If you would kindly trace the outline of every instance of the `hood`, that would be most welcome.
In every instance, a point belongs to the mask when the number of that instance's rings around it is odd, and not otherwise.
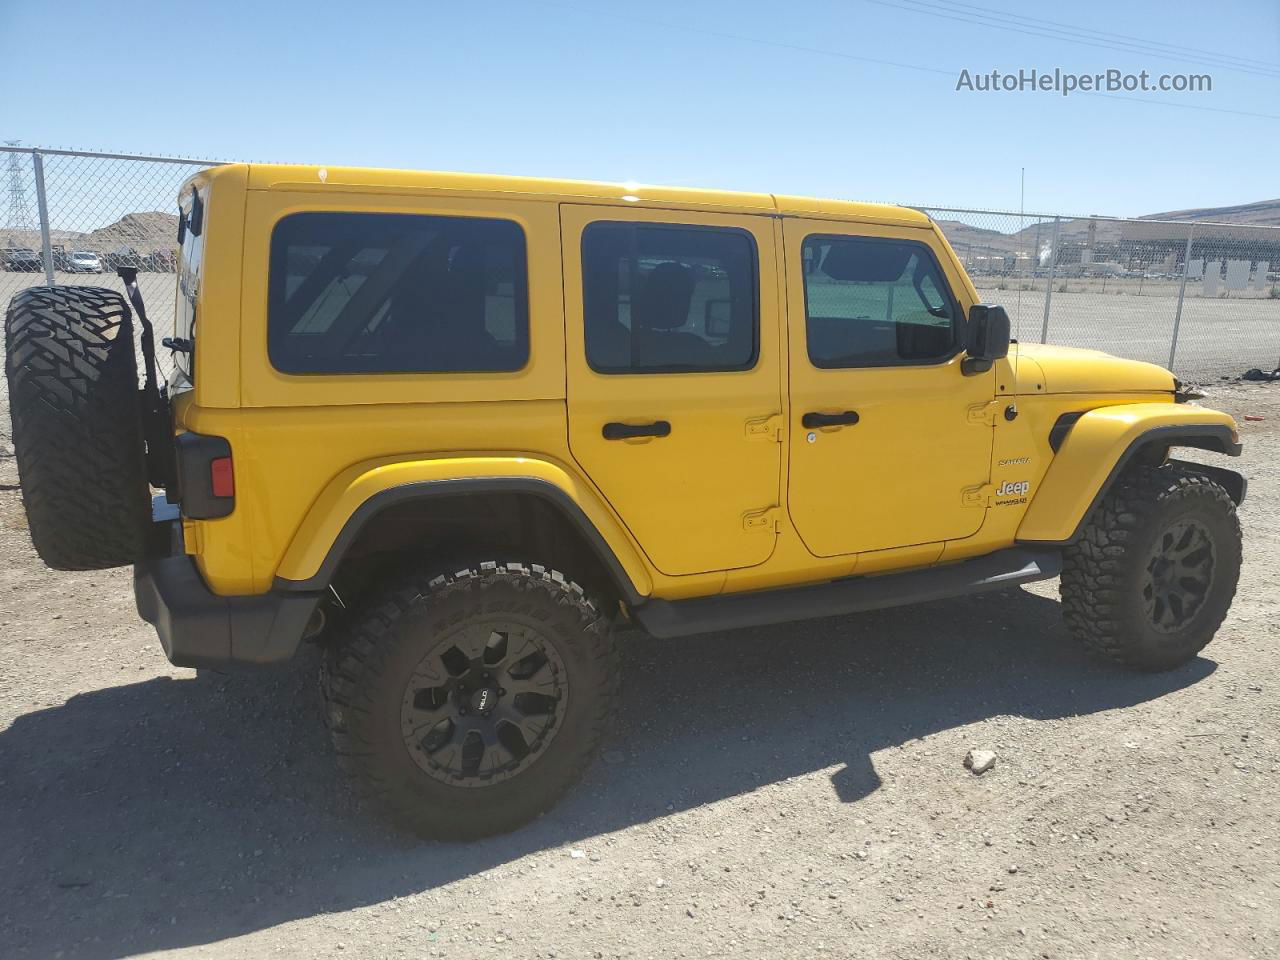
[[[1097,350],[1051,345],[1021,343],[1010,348],[1009,363],[1014,363],[1016,358],[1033,360],[1044,379],[1044,392],[1050,394],[1077,393],[1101,393],[1170,392],[1175,391],[1175,380],[1171,372],[1155,364],[1120,358]]]

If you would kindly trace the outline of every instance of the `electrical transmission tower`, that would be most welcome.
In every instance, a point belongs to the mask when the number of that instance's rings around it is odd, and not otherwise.
[[[34,232],[35,228],[27,198],[22,166],[20,162],[20,153],[8,153],[8,226],[16,231]],[[9,146],[19,146],[20,140],[4,141]]]

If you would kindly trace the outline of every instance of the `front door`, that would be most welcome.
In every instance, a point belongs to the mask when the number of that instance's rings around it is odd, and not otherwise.
[[[788,509],[802,539],[813,554],[826,557],[965,538],[977,532],[984,519],[994,429],[990,417],[995,388],[993,371],[968,375],[961,368],[965,309],[960,278],[932,231],[787,218],[783,229],[789,302],[791,421],[787,430],[790,461]]]
[[[779,308],[774,221],[768,218],[567,204],[561,207],[565,287],[569,438],[572,454],[623,520],[657,569],[671,576],[748,567],[766,561],[774,549],[781,469]]]

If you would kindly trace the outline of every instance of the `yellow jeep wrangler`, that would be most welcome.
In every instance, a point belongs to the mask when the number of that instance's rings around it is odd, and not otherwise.
[[[1006,311],[983,303],[937,225],[911,209],[791,197],[562,181],[298,166],[230,165],[198,173],[180,193],[178,300],[169,383],[158,385],[152,331],[130,270],[121,271],[129,298],[95,287],[37,287],[15,296],[6,315],[7,365],[16,451],[32,538],[43,561],[58,570],[134,565],[137,606],[178,666],[286,661],[306,639],[323,645],[327,720],[343,764],[404,823],[424,835],[457,839],[512,829],[549,807],[589,763],[619,695],[615,623],[670,637],[913,603],[1060,576],[1066,626],[1088,648],[1132,668],[1163,671],[1193,658],[1218,630],[1234,595],[1241,559],[1240,474],[1168,458],[1176,446],[1238,456],[1240,443],[1231,417],[1192,405],[1168,370],[1087,350],[1011,343]]]

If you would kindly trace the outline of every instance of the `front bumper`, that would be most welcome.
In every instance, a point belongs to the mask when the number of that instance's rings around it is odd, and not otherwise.
[[[226,666],[233,664],[269,664],[291,659],[320,600],[320,594],[271,592],[258,595],[226,597],[214,594],[204,582],[191,557],[180,551],[164,555],[156,554],[134,565],[135,602],[140,616],[155,627],[166,656],[174,665],[188,667]],[[171,537],[157,537],[157,542],[173,542]]]

